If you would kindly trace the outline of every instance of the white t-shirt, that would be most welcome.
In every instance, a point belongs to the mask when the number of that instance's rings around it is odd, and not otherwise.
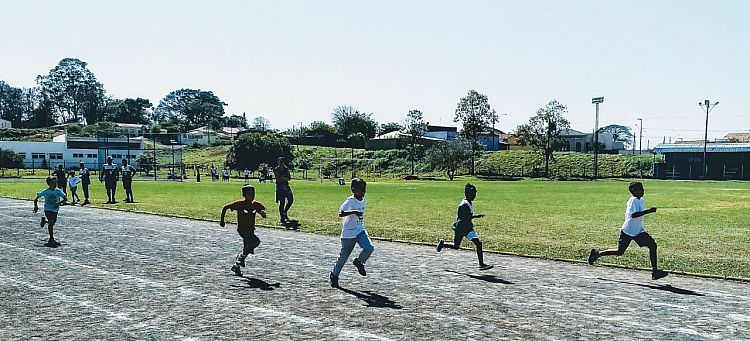
[[[356,236],[364,230],[364,215],[366,203],[366,197],[361,201],[356,199],[353,195],[347,198],[340,207],[340,212],[353,211],[363,212],[363,216],[359,217],[354,214],[349,215],[342,218],[342,229],[341,238],[348,239],[356,238]]]
[[[625,221],[621,228],[621,231],[626,234],[633,237],[645,231],[643,224],[643,220],[644,216],[636,218],[632,218],[632,214],[636,212],[645,211],[645,201],[641,198],[631,197],[627,203],[627,207],[625,213]]]
[[[77,187],[77,184],[81,181],[79,177],[77,176],[72,176],[68,178],[69,187],[74,188],[72,187]]]
[[[248,175],[249,177],[249,172],[248,170],[244,170],[243,173],[243,175],[247,177]]]

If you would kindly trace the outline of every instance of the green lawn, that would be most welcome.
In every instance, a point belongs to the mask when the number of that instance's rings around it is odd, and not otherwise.
[[[629,197],[627,181],[563,182],[529,180],[506,182],[472,180],[480,190],[475,205],[477,213],[485,213],[488,217],[477,221],[477,229],[487,249],[556,258],[584,260],[591,248],[614,247],[624,218],[625,203]],[[736,277],[750,278],[750,183],[723,182],[645,181],[647,206],[659,207],[658,213],[646,217],[645,225],[659,245],[661,267],[670,270]],[[464,181],[400,182],[370,182],[368,188],[368,209],[366,227],[371,236],[434,243],[437,239],[451,237],[449,226],[454,219],[455,207],[462,197]],[[161,213],[218,220],[222,204],[240,197],[241,182],[157,182],[141,181],[134,184],[136,204],[118,204],[113,207],[134,211]],[[337,216],[338,205],[350,194],[348,186],[339,186],[331,182],[294,181],[293,185],[296,201],[290,215],[302,222],[304,231],[337,236],[340,230],[340,220]],[[42,180],[0,181],[0,197],[33,198],[35,192],[44,188]],[[637,267],[648,267],[648,254],[633,245],[624,258],[602,258],[602,262]],[[269,219],[258,221],[265,224],[278,224],[278,218],[273,206],[274,184],[254,184],[258,189],[258,200],[269,207]],[[92,188],[94,206],[102,207],[105,195],[101,185],[97,181]],[[76,207],[63,207],[61,215],[74,214]],[[117,196],[121,200],[124,194],[120,188]]]

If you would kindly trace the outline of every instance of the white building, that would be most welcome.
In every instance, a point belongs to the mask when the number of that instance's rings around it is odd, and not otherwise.
[[[77,137],[68,137],[64,135],[59,135],[50,142],[4,141],[0,141],[0,148],[11,150],[22,156],[25,167],[30,168],[40,168],[45,159],[48,167],[55,167],[59,164],[63,164],[67,168],[74,168],[82,161],[90,168],[98,168],[106,162],[107,156],[112,156],[116,163],[120,163],[123,159],[128,158],[131,164],[137,168],[136,158],[143,152],[144,142],[142,137],[133,138]]]
[[[12,128],[12,122],[4,119],[0,119],[0,129],[7,128]]]

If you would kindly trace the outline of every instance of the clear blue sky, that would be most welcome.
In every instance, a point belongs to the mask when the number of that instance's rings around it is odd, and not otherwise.
[[[329,121],[331,108],[344,103],[372,113],[379,122],[400,121],[410,109],[421,109],[432,124],[450,125],[458,99],[471,88],[488,95],[492,106],[504,115],[497,127],[510,132],[552,98],[567,105],[573,129],[592,131],[594,111],[590,98],[604,95],[600,124],[617,123],[634,127],[640,116],[652,146],[666,136],[701,139],[705,116],[696,104],[706,98],[722,102],[712,113],[709,137],[720,137],[729,131],[750,131],[750,113],[745,102],[750,89],[750,22],[750,1],[415,1],[43,1],[3,0],[0,9],[0,78],[14,86],[33,87],[37,75],[46,73],[64,56],[84,59],[112,97],[146,97],[156,104],[167,92],[184,87],[211,90],[229,105],[226,112],[268,117],[275,129],[318,120]]]

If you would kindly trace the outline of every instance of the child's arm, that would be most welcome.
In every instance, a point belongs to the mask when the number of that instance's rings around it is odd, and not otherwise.
[[[653,207],[649,209],[643,211],[635,212],[630,216],[633,218],[637,218],[651,213],[655,213],[657,209],[656,207]]]
[[[340,211],[339,216],[340,217],[345,217],[353,214],[359,216],[357,217],[361,217],[363,213],[356,210],[351,210],[349,211]]]
[[[39,196],[37,195],[34,200],[34,207],[33,212],[36,213],[37,213],[39,209],[38,206],[38,202]]]
[[[265,209],[259,211],[258,212],[263,218],[267,218],[267,214]]]
[[[225,227],[225,217],[226,211],[230,209],[230,204],[228,204],[224,206],[221,213],[221,216],[219,224],[221,227]]]
[[[473,215],[472,218],[483,218],[486,216],[483,214],[479,214],[477,215]]]

